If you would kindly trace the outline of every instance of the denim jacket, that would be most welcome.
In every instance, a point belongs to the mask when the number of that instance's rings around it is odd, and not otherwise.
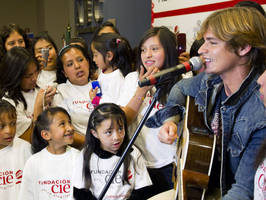
[[[256,82],[259,75],[253,69],[242,84],[238,91],[223,101],[220,109],[222,124],[222,142],[220,182],[222,195],[222,198],[228,200],[238,200],[253,199],[254,179],[255,172],[254,161],[259,147],[266,138],[266,111],[259,93],[259,86]],[[186,95],[191,96],[195,98],[195,103],[198,107],[199,111],[204,113],[205,125],[211,130],[210,126],[208,122],[212,108],[214,105],[216,97],[222,87],[223,83],[219,76],[202,73],[197,76],[179,81],[171,90],[165,107],[156,113],[147,121],[146,125],[152,127],[158,127],[162,125],[164,121],[179,114],[183,117],[184,111],[184,107],[186,103]],[[231,169],[231,171],[225,171]]]

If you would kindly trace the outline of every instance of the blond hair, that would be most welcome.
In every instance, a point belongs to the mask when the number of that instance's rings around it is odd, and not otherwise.
[[[247,45],[251,45],[252,48],[248,56],[248,63],[250,64],[255,63],[253,64],[265,65],[266,45],[266,18],[254,8],[238,7],[233,7],[216,11],[207,17],[205,21],[202,23],[200,31],[198,33],[197,38],[199,39],[203,38],[203,35],[209,30],[219,39],[226,42],[228,47],[234,51],[238,55],[237,51],[238,49]]]

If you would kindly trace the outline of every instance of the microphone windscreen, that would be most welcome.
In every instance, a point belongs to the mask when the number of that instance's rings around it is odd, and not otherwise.
[[[201,57],[193,57],[188,61],[191,63],[193,68],[191,69],[194,70],[200,70],[202,66],[202,64],[203,64],[201,59],[199,58]]]

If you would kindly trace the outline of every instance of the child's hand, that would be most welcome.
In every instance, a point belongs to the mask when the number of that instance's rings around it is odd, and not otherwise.
[[[33,121],[36,121],[39,115],[45,108],[47,106],[51,105],[51,103],[55,94],[56,94],[56,88],[49,86],[48,86],[46,90],[44,89],[40,89],[36,97],[34,107],[33,117]]]
[[[36,56],[35,56],[40,66],[40,70],[42,70],[44,67],[45,62],[44,58],[43,58],[41,53],[37,53]]]
[[[94,90],[93,87],[89,92],[90,97],[91,101],[91,102],[95,108],[98,104],[99,105],[100,100],[100,96],[98,96],[96,95],[99,88],[97,87],[96,86]]]
[[[98,89],[98,88],[97,86],[94,90],[93,87],[89,92],[89,94],[91,101],[94,99],[97,93]]]
[[[45,100],[44,105],[46,106],[51,104],[54,96],[56,93],[56,88],[52,87],[53,86],[48,86],[46,90],[45,91],[44,102]]]
[[[37,95],[35,100],[35,104],[34,106],[38,109],[43,110],[46,106],[51,105],[53,98],[56,93],[56,88],[49,86],[48,85],[47,89],[40,89]]]
[[[149,67],[146,73],[144,73],[144,68],[142,65],[141,68],[139,75],[139,80],[142,80],[147,77],[151,75],[152,74],[154,74],[160,71],[159,70],[156,66],[155,68],[155,66]],[[149,90],[154,86],[152,85],[150,86],[146,86],[142,87],[137,91],[140,91],[141,89],[141,91],[146,93]]]
[[[159,67],[153,66],[148,68],[146,73],[144,73],[144,68],[142,65],[140,71],[139,76],[139,80],[141,80],[147,77],[152,74],[154,74],[160,71],[158,68]]]

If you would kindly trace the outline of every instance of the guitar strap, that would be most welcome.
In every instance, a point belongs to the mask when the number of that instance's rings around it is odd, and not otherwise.
[[[222,90],[223,86],[223,84],[218,84],[220,85],[215,85],[209,101],[207,106],[207,110],[208,111],[204,112],[204,117],[205,125],[211,129],[211,127],[210,126],[213,120],[213,113],[217,106],[217,102],[220,95],[220,91]],[[220,101],[219,103],[219,109],[220,107]]]
[[[213,162],[212,171],[219,172],[220,172],[221,166],[221,158],[222,144],[221,140],[222,132],[222,125],[221,114],[220,109],[222,105],[222,103],[227,97],[224,90],[224,87],[222,87],[218,95],[217,96],[216,101],[213,108],[211,115],[212,117],[211,124],[211,128],[213,132],[216,136],[216,145],[214,158]],[[214,188],[219,188],[220,186],[220,173],[212,173],[211,172],[209,185],[211,185],[211,190]]]

